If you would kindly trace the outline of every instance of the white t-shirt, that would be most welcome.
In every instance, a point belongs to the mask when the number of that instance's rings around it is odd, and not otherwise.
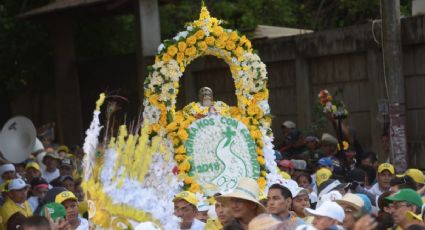
[[[59,169],[57,169],[53,172],[49,172],[46,170],[43,171],[42,176],[45,180],[49,183],[60,176],[60,174]]]
[[[375,183],[368,191],[374,195],[377,196],[379,196],[384,192],[379,189],[379,184],[377,183]]]
[[[31,196],[28,200],[29,203],[32,210],[35,211],[37,208],[39,204],[39,200],[38,197],[34,196]]]
[[[80,223],[78,227],[77,226],[76,230],[87,230],[89,229],[89,225],[88,221],[84,218],[79,217]]]
[[[204,230],[205,224],[204,222],[203,224],[203,222],[196,219],[195,218],[191,226],[190,230]]]

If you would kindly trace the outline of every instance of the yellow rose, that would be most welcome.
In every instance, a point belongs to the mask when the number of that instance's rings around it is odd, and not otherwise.
[[[259,184],[260,190],[263,190],[265,188],[266,182],[266,181],[264,177],[261,177],[257,179],[257,183]]]
[[[205,41],[207,45],[212,46],[213,46],[215,42],[215,38],[210,36],[206,38]]]
[[[247,49],[251,49],[252,45],[251,47],[251,43],[248,39],[245,43],[245,47],[246,45]]]
[[[187,171],[189,171],[191,166],[189,162],[186,160],[185,160],[181,163],[180,163],[178,167],[179,171],[189,172]]]
[[[184,180],[184,183],[187,184],[191,184],[195,181],[189,176],[186,176]]]
[[[185,54],[187,56],[191,57],[195,55],[196,53],[196,48],[194,47],[190,47],[186,49]]]
[[[239,42],[240,46],[244,45],[248,40],[244,34],[240,39]]]
[[[181,53],[182,52],[186,49],[187,46],[185,42],[179,42],[178,45],[178,49]]]
[[[201,189],[199,185],[195,183],[192,183],[189,189],[190,192],[195,193],[200,192]]]
[[[243,121],[241,122],[248,126],[250,122],[249,123],[249,118],[245,117],[242,117],[241,121]]]
[[[176,150],[176,154],[184,154],[185,153],[185,149],[184,145],[179,146]]]
[[[236,48],[234,47],[236,47],[234,42],[230,40],[229,39],[226,43],[226,49],[230,51],[234,49]]]
[[[181,129],[179,129],[177,133],[178,137],[183,141],[186,141],[187,140],[189,135],[188,134],[186,131],[187,130]]]
[[[207,42],[202,41],[200,42],[198,42],[198,46],[201,51],[205,51],[208,47],[206,43]]]
[[[165,53],[162,57],[162,61],[167,62],[171,60],[173,58],[169,55],[167,54],[169,53]]]
[[[178,51],[175,45],[172,45],[168,47],[167,50],[167,54],[171,56],[171,57],[175,57],[174,56]]]
[[[201,29],[199,30],[195,33],[195,35],[197,39],[203,39],[205,35],[204,31]]]
[[[261,176],[265,177],[267,174],[267,172],[265,171],[261,171]]]
[[[240,57],[242,57],[244,50],[242,47],[239,46],[233,51],[235,55],[239,58]]]
[[[174,120],[176,123],[180,123],[183,122],[184,119],[182,114],[180,113],[176,113],[174,119]]]
[[[183,63],[185,56],[183,52],[178,52],[177,55],[177,59],[176,59],[179,64],[182,63]]]
[[[195,44],[197,40],[195,36],[191,35],[193,36],[189,36],[191,37],[187,38],[186,43],[189,45],[194,45]]]
[[[213,34],[217,37],[219,37],[223,32],[223,28],[220,26],[214,26],[213,29]]]
[[[160,128],[160,125],[158,124],[153,124],[152,126],[152,130],[156,132],[159,132]]]
[[[235,107],[231,107],[230,109],[230,113],[232,117],[237,115],[241,113],[240,112],[239,108]]]
[[[236,41],[239,39],[239,36],[236,31],[234,31],[230,34],[230,38],[229,39],[235,42]]]
[[[179,162],[185,160],[186,158],[186,156],[184,155],[177,154],[179,155],[175,155],[175,160]]]
[[[178,127],[177,128],[177,123],[175,122],[171,122],[171,123],[167,125],[166,130],[169,132],[171,132],[177,129]]]
[[[226,43],[221,40],[216,40],[216,42],[215,43],[217,48],[223,49],[226,45]]]
[[[248,115],[253,116],[255,116],[258,112],[258,107],[255,105],[250,105],[249,107],[248,105],[247,111]]]
[[[226,33],[222,33],[218,39],[223,41],[226,42],[227,42],[227,41],[229,38],[228,34]]]

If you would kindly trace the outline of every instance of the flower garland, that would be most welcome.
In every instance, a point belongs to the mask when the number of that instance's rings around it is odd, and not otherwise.
[[[229,65],[235,84],[238,106],[228,108],[219,103],[214,107],[219,115],[229,115],[243,122],[249,129],[251,135],[257,146],[258,161],[261,167],[261,175],[258,182],[263,190],[266,184],[266,162],[274,162],[270,160],[266,160],[264,156],[265,136],[272,136],[270,127],[271,123],[270,110],[268,103],[267,76],[266,67],[257,54],[253,53],[251,42],[243,34],[242,36],[236,31],[225,29],[221,26],[222,21],[210,16],[206,7],[202,7],[199,19],[187,25],[186,30],[179,33],[171,40],[165,40],[158,49],[158,54],[155,59],[155,64],[148,68],[149,74],[144,83],[145,101],[144,118],[151,123],[150,129],[152,137],[156,135],[166,136],[172,141],[175,151],[175,158],[178,164],[179,178],[184,181],[184,188],[194,192],[201,191],[200,187],[188,173],[190,169],[189,159],[185,155],[184,141],[189,137],[187,128],[197,118],[208,115],[208,108],[203,108],[198,104],[192,103],[181,112],[175,112],[176,97],[178,93],[179,79],[183,74],[187,65],[200,56],[212,55],[222,59]],[[271,151],[268,143],[267,151]],[[266,139],[269,143],[272,138]]]
[[[334,99],[328,91],[329,90],[321,90],[318,95],[319,101],[323,108],[323,112],[325,113],[329,113],[331,114],[333,118],[338,118],[343,119],[347,117],[348,115],[348,111],[345,106],[345,105],[342,101]]]

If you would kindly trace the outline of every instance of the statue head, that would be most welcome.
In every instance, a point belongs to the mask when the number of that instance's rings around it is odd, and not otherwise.
[[[213,105],[213,100],[214,102],[213,96],[213,92],[211,88],[207,87],[203,87],[199,90],[198,99],[199,97],[199,102],[203,105],[201,106],[205,106],[209,107]]]

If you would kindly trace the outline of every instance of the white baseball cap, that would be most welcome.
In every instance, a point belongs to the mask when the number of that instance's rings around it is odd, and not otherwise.
[[[296,124],[292,121],[286,120],[288,121],[283,122],[282,125],[283,126],[289,129],[293,129],[296,128]]]
[[[16,190],[20,190],[27,187],[31,187],[29,185],[25,183],[25,181],[19,178],[15,179],[14,179],[9,182],[8,187],[8,191]]]
[[[326,201],[318,208],[316,210],[308,208],[305,208],[306,213],[310,215],[317,216],[329,217],[330,218],[336,220],[341,223],[342,223],[345,217],[345,214],[343,208],[335,202],[331,201]]]
[[[12,164],[4,164],[0,166],[0,177],[3,176],[4,173],[12,171],[15,172],[16,170],[15,171],[15,166]]]

